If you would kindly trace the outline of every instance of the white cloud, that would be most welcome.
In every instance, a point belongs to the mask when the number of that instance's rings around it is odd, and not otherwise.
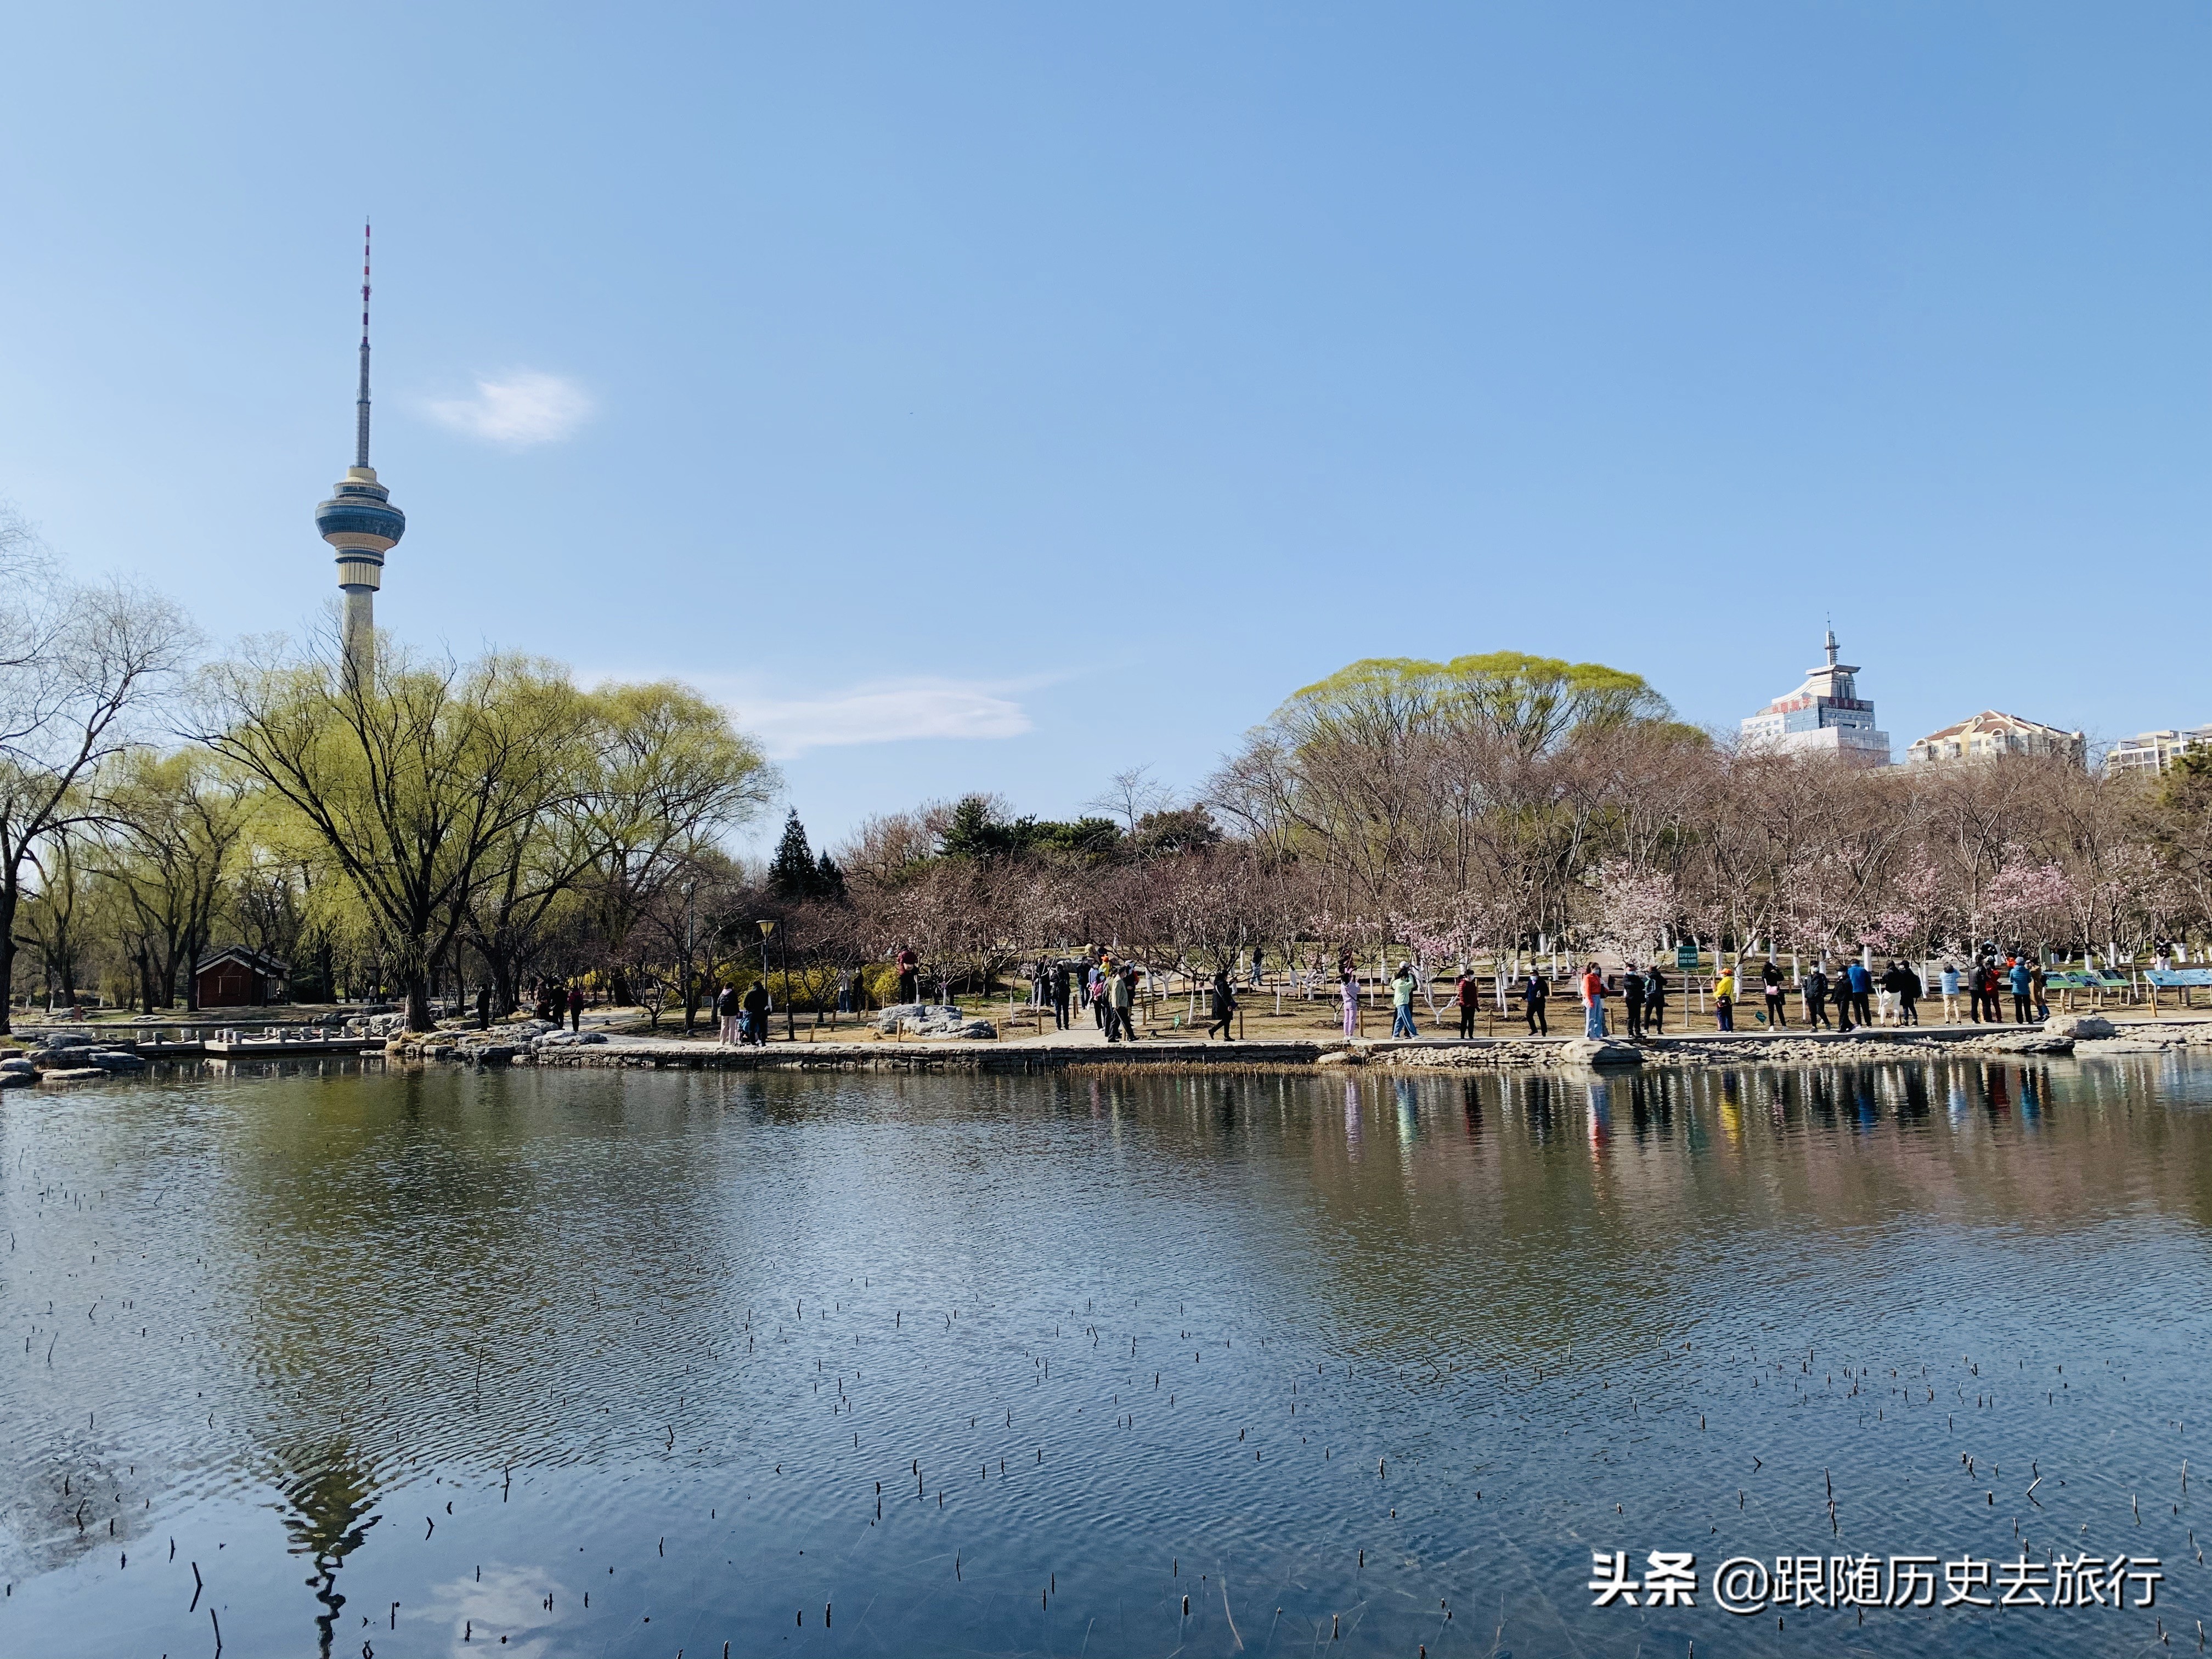
[[[443,425],[489,442],[517,449],[558,441],[569,436],[594,411],[592,399],[579,386],[556,374],[522,370],[497,379],[478,379],[473,398],[431,401],[427,411]]]
[[[434,1587],[427,1613],[431,1621],[461,1626],[450,1632],[450,1650],[456,1656],[488,1651],[518,1659],[544,1659],[552,1644],[544,1628],[559,1623],[565,1613],[545,1611],[544,1603],[549,1595],[573,1601],[574,1590],[559,1585],[538,1569],[496,1565],[478,1569],[476,1578],[459,1578]]]
[[[794,699],[732,697],[733,712],[741,728],[757,734],[777,757],[790,757],[815,748],[936,738],[995,739],[1017,737],[1032,730],[1031,720],[1021,704],[1001,694],[1010,687],[941,679],[869,684],[818,698]]]
[[[989,681],[915,677],[870,681],[806,697],[776,696],[761,692],[762,679],[748,674],[592,667],[578,674],[579,682],[592,686],[665,678],[677,681],[725,707],[739,729],[760,739],[771,757],[783,760],[820,748],[933,739],[991,740],[1019,737],[1035,727],[1018,696],[1053,682],[1051,677]]]

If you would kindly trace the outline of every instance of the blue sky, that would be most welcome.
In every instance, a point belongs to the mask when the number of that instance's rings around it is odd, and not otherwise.
[[[793,801],[820,837],[921,796],[996,788],[1040,814],[1067,814],[1131,765],[1188,787],[1288,692],[1358,657],[1523,648],[1643,672],[1692,720],[1729,723],[1796,684],[1830,615],[1897,745],[1989,705],[2109,737],[2212,717],[2205,663],[2212,282],[2212,15],[2196,4],[1475,5],[19,7],[0,36],[12,73],[0,114],[0,489],[80,568],[135,573],[185,599],[216,640],[312,623],[334,579],[309,517],[349,457],[359,222],[377,221],[377,465],[411,523],[388,568],[379,619],[411,640],[536,650],[591,674],[680,676],[726,699],[783,755]]]

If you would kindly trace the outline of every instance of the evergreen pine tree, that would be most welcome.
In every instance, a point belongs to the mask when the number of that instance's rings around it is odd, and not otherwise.
[[[820,878],[805,832],[794,808],[791,810],[769,873],[769,887],[773,897],[794,903],[817,896]]]
[[[826,849],[819,856],[817,866],[817,893],[819,897],[834,903],[844,903],[848,897],[847,882],[841,869]]]

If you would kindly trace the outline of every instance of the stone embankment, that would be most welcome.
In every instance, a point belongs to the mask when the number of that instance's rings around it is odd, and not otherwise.
[[[1965,1056],[2077,1056],[2154,1053],[2185,1048],[2212,1048],[2212,1020],[2141,1022],[2118,1026],[2096,1015],[2061,1015],[2041,1025],[2021,1027],[1863,1027],[1849,1031],[1705,1034],[1630,1042],[1626,1039],[1501,1042],[1484,1048],[1455,1042],[1370,1044],[1370,1063],[1413,1069],[1495,1069],[1552,1066],[1704,1067],[1753,1065],[1830,1065]]]
[[[454,1029],[392,1039],[385,1051],[394,1061],[605,1068],[706,1070],[1042,1073],[1073,1069],[1289,1069],[1362,1067],[1414,1072],[1832,1065],[1972,1056],[2063,1056],[2155,1053],[2185,1047],[2212,1048],[2212,1020],[2143,1022],[2117,1028],[2099,1016],[2062,1016],[2040,1027],[1862,1028],[1852,1032],[1703,1034],[1645,1040],[1555,1038],[1206,1042],[1159,1039],[1110,1046],[1097,1042],[1009,1042],[953,1035],[982,1023],[895,1011],[877,1041],[778,1042],[760,1048],[664,1037],[569,1032],[537,1021],[512,1021],[483,1031]],[[908,1042],[899,1036],[927,1022],[948,1034]]]
[[[84,1036],[58,1034],[34,1037],[27,1049],[9,1051],[0,1056],[0,1090],[35,1085],[106,1080],[111,1075],[143,1071],[146,1064],[128,1039],[95,1039]]]
[[[744,1071],[823,1071],[1040,1073],[1070,1068],[1310,1067],[1322,1057],[1322,1045],[1307,1042],[1213,1043],[1154,1042],[1115,1046],[1036,1046],[954,1036],[903,1041],[893,1037],[868,1041],[777,1042],[765,1047],[730,1047],[714,1042],[600,1033],[532,1032],[518,1038],[507,1025],[485,1031],[442,1030],[392,1040],[384,1051],[393,1061],[556,1067]]]
[[[381,1053],[395,1063],[687,1070],[1036,1073],[1070,1070],[1303,1070],[1353,1067],[1411,1073],[1844,1065],[1974,1056],[2113,1056],[2212,1048],[2212,1018],[2111,1022],[2098,1015],[2059,1015],[2043,1026],[1860,1029],[1850,1033],[1793,1031],[1679,1036],[1640,1041],[1582,1037],[1204,1042],[1169,1038],[1114,1045],[1073,1033],[1066,1040],[999,1041],[991,1024],[951,1009],[922,1006],[884,1011],[872,1039],[775,1042],[758,1048],[592,1030],[572,1031],[538,1019],[507,1020],[483,1031],[457,1024],[415,1036],[397,1031],[398,1015],[373,1017],[365,1035],[388,1036]],[[59,1034],[31,1037],[27,1048],[0,1048],[0,1088],[88,1083],[143,1071],[148,1061],[128,1036]]]

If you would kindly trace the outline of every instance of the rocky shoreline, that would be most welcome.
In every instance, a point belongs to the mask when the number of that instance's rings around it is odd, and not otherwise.
[[[2097,1015],[2060,1015],[2040,1027],[1861,1029],[1850,1033],[1700,1034],[1651,1039],[1517,1038],[1210,1042],[1157,1039],[1121,1045],[1007,1042],[978,1034],[975,1020],[915,1019],[898,1010],[873,1040],[776,1042],[762,1048],[589,1030],[577,1032],[532,1019],[510,1020],[483,1030],[456,1025],[416,1035],[392,1032],[367,1054],[398,1065],[749,1072],[1047,1073],[1059,1072],[1302,1072],[1356,1067],[1396,1073],[1580,1071],[1856,1065],[1959,1058],[2121,1056],[2212,1047],[2212,1018],[2112,1023]],[[129,1037],[52,1035],[0,1053],[0,1088],[90,1083],[143,1073],[148,1063]],[[264,1064],[264,1056],[231,1054],[230,1063]],[[273,1047],[265,1061],[290,1058]]]
[[[1854,1064],[1957,1057],[2092,1056],[2212,1047],[2212,1020],[2146,1022],[2118,1028],[2098,1016],[2061,1016],[2044,1026],[1941,1031],[1881,1028],[1844,1034],[1704,1036],[1648,1040],[1522,1039],[1249,1042],[1160,1041],[1115,1046],[1021,1044],[946,1037],[915,1042],[826,1042],[739,1048],[672,1039],[570,1033],[524,1021],[484,1031],[448,1030],[396,1037],[385,1048],[387,1059],[399,1063],[719,1071],[972,1072],[1033,1073],[1072,1070],[1310,1070],[1354,1066],[1404,1072],[1667,1068]]]

